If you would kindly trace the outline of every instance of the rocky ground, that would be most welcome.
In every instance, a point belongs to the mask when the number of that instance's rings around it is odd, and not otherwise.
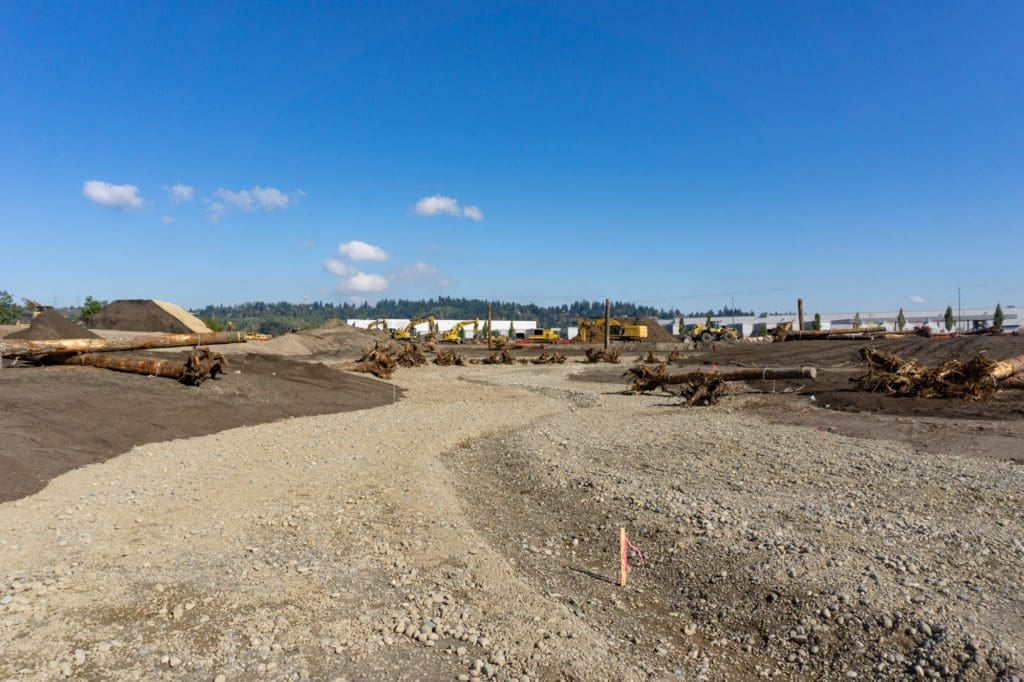
[[[712,408],[682,410],[670,396],[621,396],[621,384],[568,381],[568,374],[592,369],[569,363],[561,366],[418,368],[395,375],[407,398],[376,409],[296,418],[194,438],[144,445],[115,458],[61,475],[36,495],[0,505],[0,679],[635,679],[1014,679],[1021,675],[1024,633],[1024,470],[1008,462],[917,452],[908,444],[843,436],[824,428],[774,424],[744,409],[757,396],[737,395]],[[620,525],[642,551],[626,589],[616,586]]]

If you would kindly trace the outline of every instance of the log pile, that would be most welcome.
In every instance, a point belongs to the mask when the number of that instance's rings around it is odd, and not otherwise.
[[[808,340],[832,340],[871,339],[886,333],[885,327],[879,326],[822,330],[792,330],[792,322],[785,322],[776,326],[772,333],[772,338],[774,342]]]
[[[186,385],[198,386],[208,379],[216,379],[218,374],[222,374],[227,363],[222,354],[213,352],[207,347],[195,348],[184,363],[169,359],[156,359],[125,357],[103,353],[89,353],[67,356],[60,360],[60,364],[87,366],[149,376],[155,376],[174,379]]]
[[[110,339],[72,339],[38,340],[4,339],[4,356],[30,361],[54,361],[74,354],[154,349],[154,348],[193,347],[246,342],[246,334],[241,332],[220,332],[216,333],[184,334],[173,334]]]
[[[966,400],[982,400],[991,398],[1000,388],[1000,380],[1006,379],[1024,371],[1024,356],[1005,361],[994,361],[982,353],[967,361],[949,360],[931,368],[914,359],[905,360],[896,355],[869,348],[863,348],[858,352],[866,366],[866,371],[860,376],[852,379],[861,390],[900,396],[928,398],[956,398]]]

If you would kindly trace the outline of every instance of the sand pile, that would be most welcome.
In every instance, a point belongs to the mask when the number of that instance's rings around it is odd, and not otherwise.
[[[33,318],[28,328],[8,334],[6,338],[12,339],[35,340],[99,338],[96,334],[73,322],[53,310],[48,309]]]
[[[291,334],[286,334],[266,342],[245,344],[247,351],[285,356],[320,355],[327,355],[349,357],[360,357],[378,341],[389,343],[392,337],[379,330],[367,330],[351,326],[340,320],[332,319],[324,322],[320,327]]]

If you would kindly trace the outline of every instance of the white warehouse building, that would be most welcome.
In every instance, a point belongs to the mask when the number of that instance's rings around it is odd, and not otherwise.
[[[493,330],[499,334],[507,334],[511,326],[516,333],[524,333],[529,330],[536,329],[537,325],[535,320],[522,321],[518,320],[492,320]],[[455,319],[436,319],[435,323],[439,332],[443,333],[450,330],[456,325],[465,320]],[[404,329],[412,320],[408,318],[386,318],[386,322],[389,329]],[[347,323],[352,326],[360,328],[366,328],[377,320],[367,319],[347,319]],[[417,334],[426,335],[429,331],[427,322],[423,322],[413,327]],[[468,325],[464,328],[466,340],[473,338],[473,325]],[[486,323],[486,319],[481,319],[480,324],[481,333]]]

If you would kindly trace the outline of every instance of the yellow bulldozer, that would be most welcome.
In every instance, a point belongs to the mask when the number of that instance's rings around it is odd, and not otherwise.
[[[536,329],[527,330],[525,334],[525,340],[532,342],[557,342],[559,339],[559,334],[557,330],[553,329],[548,329],[538,328]]]
[[[391,331],[392,338],[396,340],[405,341],[413,340],[418,335],[415,329],[418,324],[428,323],[429,332],[425,335],[432,338],[435,322],[435,318],[431,316],[424,318],[412,320],[405,328],[396,328]]]
[[[647,326],[643,324],[629,324],[614,318],[609,318],[611,341],[644,342],[648,336]],[[577,323],[579,332],[576,340],[582,343],[601,343],[604,339],[605,318],[588,319],[578,318]]]
[[[473,328],[473,338],[477,340],[479,333],[479,327],[480,321],[478,318],[471,320],[465,320],[457,323],[450,329],[442,334],[441,341],[447,343],[462,343],[464,340],[464,329],[471,324]]]
[[[691,338],[696,341],[709,342],[719,340],[733,341],[738,338],[736,330],[726,326],[716,326],[712,324],[701,323],[696,325],[690,333]]]

